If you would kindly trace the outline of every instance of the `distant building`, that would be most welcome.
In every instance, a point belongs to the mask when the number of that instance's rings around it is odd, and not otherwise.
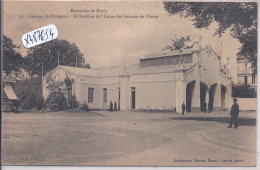
[[[253,72],[251,68],[250,69],[251,65],[249,62],[247,58],[243,57],[239,57],[236,59],[237,63],[237,84],[240,85],[248,85],[256,89],[257,89],[257,76],[253,75],[252,72]]]
[[[2,94],[2,110],[5,111],[11,111],[11,107],[14,105],[12,104],[18,100],[18,99],[14,91],[13,92],[13,88],[12,85],[16,82],[15,78],[10,75],[8,77],[3,71],[2,76],[2,85],[3,89]]]
[[[74,94],[81,103],[88,103],[90,108],[108,109],[110,101],[116,101],[120,110],[136,110],[141,109],[152,110],[175,110],[180,113],[183,101],[187,107],[187,111],[192,112],[200,112],[205,102],[211,110],[218,111],[229,108],[232,102],[231,95],[231,88],[232,84],[230,75],[225,73],[221,67],[220,56],[219,58],[209,45],[205,48],[201,49],[199,45],[195,44],[193,48],[181,51],[176,51],[151,55],[144,58],[140,59],[140,63],[125,67],[123,65],[112,67],[96,69],[90,69],[62,66],[57,67],[43,77],[43,95],[45,100],[50,92],[48,85],[53,81],[58,81],[62,82],[67,77],[73,81],[71,88],[63,89],[69,100]]]

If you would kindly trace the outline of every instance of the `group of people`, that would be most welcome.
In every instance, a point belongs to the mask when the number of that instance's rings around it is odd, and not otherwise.
[[[114,100],[114,106],[112,101],[110,101],[110,105],[109,110],[110,112],[117,111],[118,111],[117,106],[116,100],[115,102]]]
[[[235,97],[233,100],[233,104],[230,110],[230,114],[231,118],[230,119],[228,128],[232,128],[233,123],[234,125],[234,127],[237,128],[238,126],[239,110],[239,106],[237,102],[237,100]],[[182,114],[183,116],[186,108],[186,107],[184,103],[184,101],[182,105],[181,106],[182,110]],[[205,102],[202,107],[202,109],[206,114],[207,103]],[[209,104],[208,111],[210,114],[210,106]]]

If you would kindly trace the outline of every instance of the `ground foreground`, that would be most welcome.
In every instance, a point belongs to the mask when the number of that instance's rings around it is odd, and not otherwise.
[[[228,112],[210,113],[189,113],[184,115],[172,113],[157,113],[122,111],[118,112],[112,112],[101,111],[97,112],[82,112],[78,113],[68,112],[36,113],[22,113],[18,114],[10,113],[3,113],[3,126],[2,165],[100,165],[151,166],[256,166],[256,112],[241,112],[240,117],[240,125],[238,129],[231,129],[227,128],[229,117]]]

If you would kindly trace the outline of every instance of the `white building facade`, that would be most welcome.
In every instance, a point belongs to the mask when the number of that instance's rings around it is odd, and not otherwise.
[[[248,85],[256,89],[257,89],[257,76],[252,74],[253,72],[252,67],[251,69],[251,64],[249,62],[247,58],[243,57],[239,57],[236,59],[237,63],[237,84],[240,85]]]
[[[116,102],[120,110],[175,110],[181,113],[181,106],[184,101],[188,112],[200,112],[204,103],[208,105],[210,110],[219,111],[230,107],[232,102],[231,95],[231,88],[232,86],[231,77],[222,71],[220,59],[209,46],[201,50],[200,45],[195,45],[192,49],[152,55],[145,57],[147,58],[140,59],[140,63],[126,67],[122,66],[108,67],[110,68],[90,69],[63,66],[59,66],[43,77],[43,95],[45,100],[50,92],[48,88],[48,77],[52,77],[56,81],[63,81],[67,77],[73,80],[71,92],[67,91],[69,99],[71,94],[76,96],[79,102],[88,104],[91,109],[108,109],[110,101]]]

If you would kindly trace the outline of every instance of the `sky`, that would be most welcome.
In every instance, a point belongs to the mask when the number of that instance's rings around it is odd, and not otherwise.
[[[77,45],[79,49],[84,55],[86,62],[91,64],[92,68],[124,64],[124,59],[127,65],[138,63],[139,59],[151,54],[164,52],[160,49],[171,43],[171,39],[178,38],[189,35],[196,41],[202,35],[202,39],[200,43],[204,48],[206,44],[211,44],[215,52],[222,57],[222,63],[225,64],[228,56],[230,59],[230,71],[236,81],[236,54],[240,46],[239,41],[231,37],[228,30],[222,37],[213,36],[218,24],[214,23],[207,29],[197,29],[189,19],[183,18],[177,15],[171,16],[165,11],[162,2],[49,2],[12,2],[3,1],[3,33],[14,41],[14,43],[21,46],[20,52],[25,57],[27,50],[22,44],[21,37],[26,33],[36,29],[53,23],[57,27],[59,34],[57,39],[64,39]],[[65,19],[53,18],[46,19],[30,18],[30,15],[52,15],[66,15],[70,18]],[[103,19],[97,18],[74,18],[74,14],[79,17],[79,14],[84,15],[102,15]],[[104,15],[109,16],[139,16],[143,14],[144,18],[104,18]],[[95,10],[95,12],[83,12],[91,9]],[[157,18],[149,18],[145,15],[154,16]],[[82,10],[82,12],[75,13],[75,10]],[[98,9],[103,11],[98,13]]]

